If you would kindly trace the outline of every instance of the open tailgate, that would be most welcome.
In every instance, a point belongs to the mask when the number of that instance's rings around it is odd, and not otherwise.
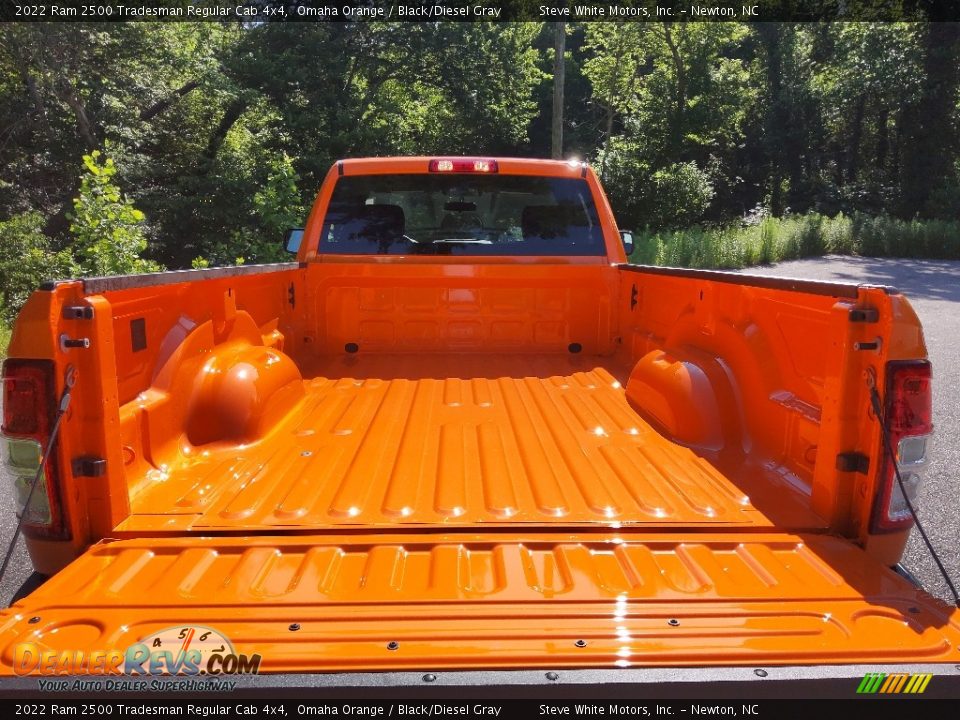
[[[31,642],[54,651],[122,650],[148,637],[168,642],[170,628],[213,628],[241,653],[261,655],[260,673],[363,670],[772,665],[960,662],[960,616],[844,540],[817,535],[753,534],[532,534],[522,543],[512,534],[381,534],[374,535],[153,538],[106,541],[93,547],[31,595],[0,614],[0,674],[12,675],[17,645]]]

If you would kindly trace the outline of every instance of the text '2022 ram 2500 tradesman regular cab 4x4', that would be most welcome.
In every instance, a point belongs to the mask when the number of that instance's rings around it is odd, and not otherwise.
[[[386,671],[526,671],[602,669],[639,682],[652,669],[710,668],[757,675],[883,665],[951,669],[960,659],[959,616],[894,572],[913,523],[871,405],[871,386],[878,389],[908,494],[921,482],[932,427],[929,365],[919,322],[904,296],[889,288],[627,265],[622,239],[595,173],[581,163],[517,159],[401,158],[343,160],[331,168],[301,235],[295,263],[50,282],[32,295],[17,321],[4,370],[3,441],[22,504],[67,392],[71,399],[23,522],[34,568],[53,577],[3,614],[0,629],[3,674],[39,672],[50,663],[74,672],[130,672],[129,647],[201,651],[228,643],[238,656],[258,658],[259,683],[273,676]],[[143,673],[172,668],[139,654]],[[99,666],[69,664],[102,651]]]

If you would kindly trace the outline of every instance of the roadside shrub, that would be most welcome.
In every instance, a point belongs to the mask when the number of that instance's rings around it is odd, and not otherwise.
[[[714,189],[707,172],[692,162],[676,163],[659,168],[648,164],[629,141],[619,138],[614,138],[604,164],[603,184],[613,205],[618,208],[618,217],[621,227],[634,229],[645,226],[658,228],[687,226],[700,220],[714,198]]]
[[[36,288],[47,280],[84,276],[150,272],[162,269],[160,265],[140,257],[148,246],[144,230],[144,216],[120,191],[113,179],[116,171],[113,161],[96,151],[84,157],[80,191],[74,201],[73,212],[69,214],[70,232],[73,237],[72,249],[60,249],[43,232],[45,220],[40,212],[29,211],[0,222],[0,324],[11,325],[25,302]]]
[[[0,221],[0,325],[11,325],[28,297],[39,285],[48,280],[73,277],[76,273],[76,267],[72,255],[66,250],[54,251],[49,240],[43,233],[44,218],[39,212],[26,212],[5,221]]]
[[[135,208],[131,200],[123,195],[113,179],[116,169],[112,159],[102,158],[100,151],[94,151],[89,155],[84,155],[80,191],[74,202],[73,212],[69,215],[71,232],[75,239],[74,245],[77,261],[82,274],[93,276],[153,272],[161,270],[161,266],[140,256],[147,248],[143,213]]]
[[[759,226],[760,242],[760,251],[757,258],[758,264],[768,264],[774,261],[777,255],[777,250],[776,243],[777,239],[776,224],[771,218],[766,217]]]
[[[828,253],[854,255],[857,249],[853,233],[853,224],[850,219],[841,213],[833,218],[825,217],[822,224],[825,250]]]
[[[853,218],[853,235],[859,239],[859,254],[870,256],[914,257],[921,258],[954,259],[960,258],[960,222],[945,220],[903,220],[882,216],[871,217],[858,215]]]

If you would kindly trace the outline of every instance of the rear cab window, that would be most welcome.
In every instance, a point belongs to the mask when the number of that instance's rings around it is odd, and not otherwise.
[[[589,186],[584,179],[539,176],[447,174],[389,174],[340,177],[336,182],[321,232],[319,252],[329,254],[355,254],[493,256],[539,255],[596,256],[606,255],[603,233]]]

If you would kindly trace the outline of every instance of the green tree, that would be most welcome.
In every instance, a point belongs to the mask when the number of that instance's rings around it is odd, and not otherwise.
[[[182,268],[199,256],[217,262],[279,260],[278,235],[318,187],[333,161],[341,157],[400,154],[490,154],[547,156],[550,138],[552,33],[546,23],[422,23],[361,22],[353,23],[0,23],[0,222],[37,211],[52,254],[75,244],[68,217],[80,188],[75,159],[107,146],[130,201],[150,219],[128,224],[158,262]],[[567,24],[564,149],[590,159],[600,170],[622,225],[661,227],[732,220],[760,205],[775,215],[807,211],[950,217],[960,214],[960,31],[956,23],[589,23]],[[79,248],[87,267],[97,263]]]
[[[39,285],[48,280],[70,278],[76,274],[75,261],[68,250],[55,251],[51,246],[51,242],[42,232],[44,218],[39,212],[25,212],[0,223],[0,325],[12,324],[17,314],[30,295]]]
[[[713,202],[726,204],[728,196],[718,192],[718,185],[728,194],[724,179],[734,175],[746,110],[755,100],[746,63],[739,55],[747,31],[731,23],[632,23],[612,24],[598,23],[588,26],[585,49],[594,56],[584,62],[584,71],[593,83],[594,102],[604,108],[606,115],[596,158],[621,223],[626,226],[677,227],[702,219]]]
[[[919,96],[923,71],[919,27],[917,23],[835,23],[809,33],[811,50],[810,100],[815,104],[814,112],[808,112],[808,124],[819,124],[822,150],[811,147],[804,150],[811,161],[807,170],[816,192],[813,202],[828,212],[861,210],[874,213],[894,210],[899,189],[899,170],[905,130],[902,108],[912,106]]]
[[[229,242],[211,245],[208,258],[202,256],[195,258],[192,264],[194,268],[208,267],[211,263],[216,265],[241,264],[246,262],[261,263],[281,262],[290,260],[281,243],[286,230],[303,226],[306,210],[302,202],[298,185],[300,179],[291,157],[284,153],[269,160],[269,173],[263,186],[254,194],[251,209],[252,219],[233,232]]]
[[[291,157],[284,153],[279,157],[274,159],[271,165],[271,171],[263,188],[254,194],[253,203],[254,209],[267,233],[276,238],[281,237],[287,229],[297,227],[303,223],[305,212],[298,186],[300,179]]]
[[[958,102],[960,95],[960,22],[933,22],[926,25],[923,32],[923,79],[919,96],[904,112],[907,147],[904,158],[901,191],[901,211],[906,216],[917,214],[926,217],[932,217],[960,209],[960,180],[957,166],[960,149],[960,124],[958,120]],[[949,193],[942,192],[945,187],[951,189]]]
[[[637,89],[643,74],[649,71],[646,64],[647,54],[644,42],[648,27],[645,23],[591,23],[586,26],[584,50],[588,57],[583,64],[583,73],[592,83],[595,101],[604,112],[602,147],[599,153],[599,174],[604,177],[616,120],[624,113],[629,113],[638,101]]]
[[[144,214],[135,208],[131,200],[123,195],[113,180],[116,170],[113,160],[108,158],[101,159],[101,152],[96,150],[83,157],[84,171],[82,175],[79,194],[73,201],[74,208],[70,216],[70,231],[75,239],[75,249],[78,265],[82,274],[93,276],[150,272],[162,270],[159,264],[141,257],[148,245],[144,232]]]

